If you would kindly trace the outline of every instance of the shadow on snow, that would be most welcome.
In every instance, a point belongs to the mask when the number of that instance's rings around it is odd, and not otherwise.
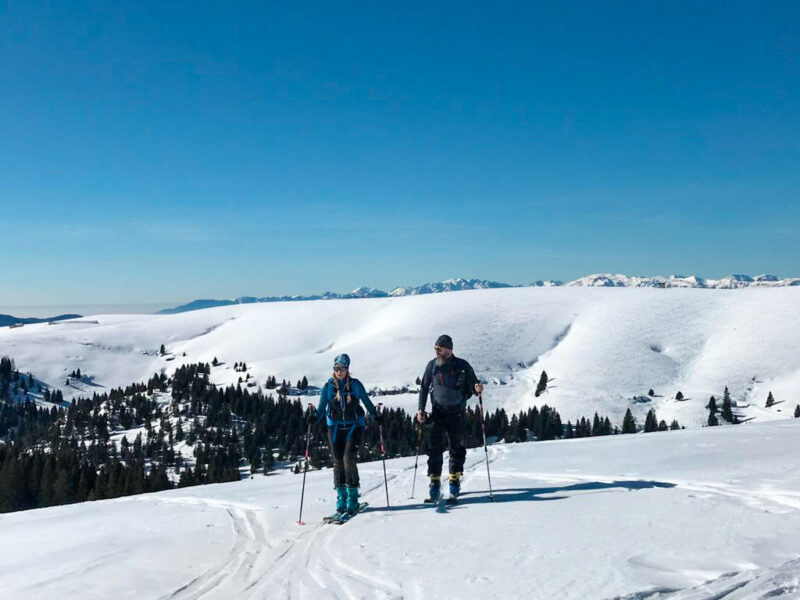
[[[564,486],[550,487],[508,488],[493,489],[493,503],[510,502],[549,501],[568,499],[570,492],[599,492],[615,489],[621,489],[631,491],[659,488],[675,488],[676,484],[667,482],[640,480],[619,480],[611,482],[586,482]],[[451,505],[441,505],[436,508],[440,512],[445,512],[465,505],[491,502],[488,489],[484,490],[468,491],[461,493],[457,504]],[[411,510],[430,510],[434,508],[421,503],[393,506],[389,509],[393,512]],[[376,506],[371,506],[363,512],[370,512],[385,511],[386,507]]]

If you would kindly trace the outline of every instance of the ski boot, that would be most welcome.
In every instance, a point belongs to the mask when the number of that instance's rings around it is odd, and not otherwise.
[[[430,475],[429,493],[429,497],[425,499],[424,503],[437,503],[440,496],[441,490],[440,476]]]
[[[323,521],[327,523],[336,522],[340,520],[342,516],[347,513],[347,502],[348,498],[347,489],[345,486],[339,486],[335,488],[337,492],[336,512],[331,515],[324,517]]]
[[[457,499],[460,493],[460,482],[462,473],[458,472],[459,473],[451,473],[449,477],[449,497],[448,502],[454,503]]]
[[[339,513],[343,513],[347,510],[348,490],[347,486],[340,486],[336,488],[337,490],[337,494],[336,511]]]
[[[347,503],[346,510],[351,516],[355,514],[359,511],[359,487],[346,487],[347,497]]]

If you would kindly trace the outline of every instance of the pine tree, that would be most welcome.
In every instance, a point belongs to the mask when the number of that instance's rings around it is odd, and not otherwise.
[[[715,397],[712,395],[709,400],[707,407],[710,413],[715,414],[718,412],[718,409]]]
[[[797,404],[794,413],[794,417],[796,418],[800,418],[800,404]]]
[[[543,370],[540,377],[535,393],[535,397],[539,397],[547,389],[548,379],[547,373]]]
[[[160,353],[162,356],[166,354],[165,345],[163,344],[161,344],[160,349]]]
[[[707,422],[708,426],[718,426],[719,422],[715,414],[714,413],[710,413]]]
[[[732,411],[732,403],[728,394],[723,399],[723,403],[720,417],[725,421],[729,423],[737,423],[738,421],[734,415]]]
[[[682,401],[684,398],[684,396],[681,391],[678,391],[675,397],[676,400],[678,401]]]
[[[658,430],[658,424],[656,414],[654,410],[650,409],[647,414],[644,427],[644,432],[653,432]]]
[[[775,403],[775,401],[773,395],[771,391],[769,391],[768,396],[766,402],[766,407],[768,408],[772,407]]]
[[[622,430],[623,434],[633,433],[637,432],[635,419],[632,414],[629,407],[626,411],[623,421]]]

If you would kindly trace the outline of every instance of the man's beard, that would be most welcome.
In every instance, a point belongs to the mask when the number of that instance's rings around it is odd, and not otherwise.
[[[436,362],[437,366],[442,366],[446,363],[448,359],[443,357],[438,357],[437,355]]]

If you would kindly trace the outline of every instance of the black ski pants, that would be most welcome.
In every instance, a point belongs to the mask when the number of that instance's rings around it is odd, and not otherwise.
[[[443,461],[443,454],[447,440],[449,447],[449,470],[450,474],[462,472],[466,455],[465,440],[465,414],[463,410],[447,411],[434,409],[430,418],[432,422],[429,442],[428,475],[441,476]]]
[[[334,486],[337,488],[341,486],[359,487],[359,477],[357,465],[357,457],[363,433],[363,427],[357,425],[352,432],[350,427],[339,427],[336,431],[334,440],[334,427],[328,426],[328,440],[333,458],[333,464]]]

